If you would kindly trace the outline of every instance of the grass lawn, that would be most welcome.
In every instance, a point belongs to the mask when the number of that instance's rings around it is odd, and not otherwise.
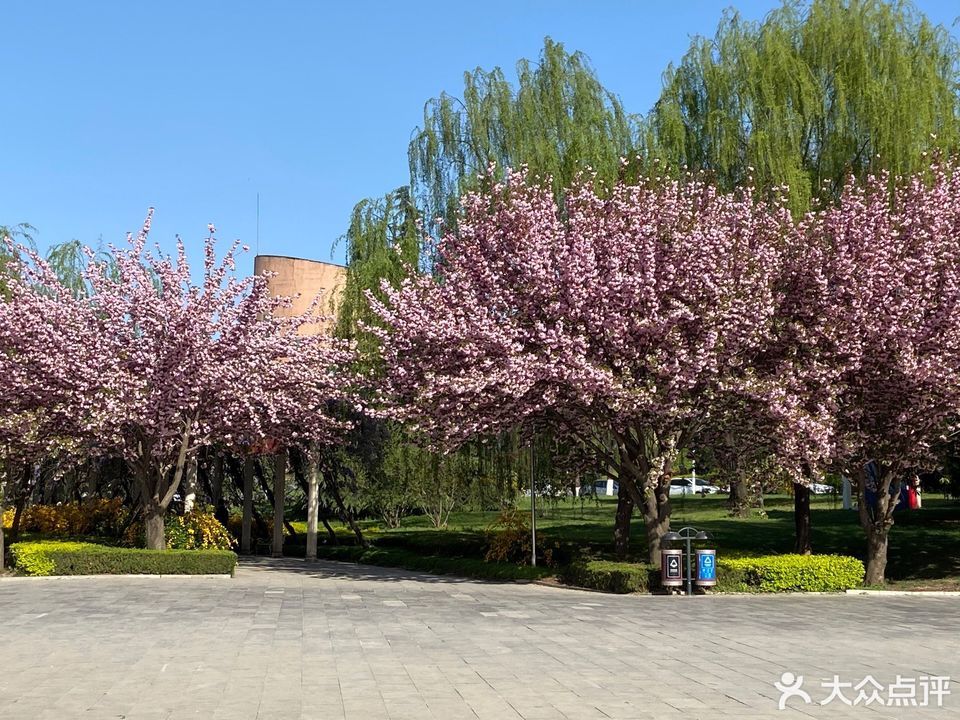
[[[897,512],[892,532],[887,575],[895,589],[960,589],[960,502],[936,498],[926,495],[922,510]],[[767,517],[728,518],[723,495],[683,499],[674,503],[672,525],[675,530],[688,524],[712,533],[714,540],[706,545],[716,547],[720,554],[792,553],[794,539],[793,500],[787,495],[765,497]],[[405,518],[400,529],[386,529],[376,522],[362,522],[366,533],[376,546],[435,556],[482,559],[487,544],[485,533],[496,520],[498,512],[454,512],[446,529],[435,529],[424,515]],[[564,500],[553,505],[546,502],[538,522],[538,541],[559,544],[572,553],[583,548],[600,557],[611,557],[615,498],[600,498],[599,503]],[[864,558],[865,538],[855,511],[844,511],[832,496],[812,496],[812,544],[816,553],[834,553]],[[632,560],[646,560],[646,541],[642,522],[637,518],[631,527]],[[298,532],[305,532],[305,523],[293,523]],[[529,501],[521,500],[521,507],[529,510]]]

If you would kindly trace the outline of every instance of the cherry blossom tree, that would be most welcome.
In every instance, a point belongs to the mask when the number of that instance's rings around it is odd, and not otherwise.
[[[146,247],[152,210],[139,234],[123,248],[110,248],[111,270],[91,261],[85,275],[91,289],[90,297],[75,297],[39,257],[22,264],[19,275],[10,282],[10,302],[0,304],[0,375],[10,380],[0,387],[0,428],[30,425],[40,415],[44,424],[32,427],[50,444],[68,441],[90,453],[113,453],[124,456],[139,487],[148,548],[165,547],[163,517],[179,488],[186,464],[201,447],[216,444],[243,451],[268,438],[315,449],[337,441],[347,426],[331,411],[331,405],[345,399],[349,383],[341,369],[352,359],[349,347],[328,337],[298,331],[317,320],[315,313],[285,319],[273,311],[290,300],[270,296],[265,275],[238,280],[233,274],[237,243],[218,262],[213,229],[206,241],[202,281],[195,285],[180,238],[174,259]]]
[[[956,428],[960,397],[960,173],[955,163],[935,162],[929,171],[895,183],[892,194],[887,176],[871,177],[865,184],[848,183],[838,205],[807,216],[803,228],[809,255],[806,271],[809,292],[802,302],[807,314],[820,320],[809,324],[809,346],[817,346],[813,356],[816,366],[832,368],[835,403],[833,466],[856,480],[860,521],[867,535],[867,585],[884,582],[888,542],[901,485],[916,469],[938,467],[933,448]]]
[[[644,517],[651,562],[659,563],[660,537],[669,530],[671,472],[680,450],[722,401],[739,392],[766,390],[752,381],[749,370],[756,355],[772,344],[785,241],[795,224],[779,202],[760,203],[749,189],[724,195],[700,180],[651,178],[598,191],[587,177],[564,193],[566,204],[558,208],[551,191],[522,172],[509,172],[501,183],[485,177],[482,190],[465,196],[457,234],[447,234],[437,245],[438,262],[433,274],[416,274],[386,292],[384,302],[369,298],[383,326],[379,333],[386,370],[382,397],[396,415],[449,449],[470,439],[517,427],[531,432],[543,427],[590,448],[600,469],[624,485]],[[789,402],[780,411],[790,415]]]

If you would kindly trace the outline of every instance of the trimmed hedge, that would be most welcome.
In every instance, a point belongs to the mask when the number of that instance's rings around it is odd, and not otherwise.
[[[718,581],[715,590],[723,592],[754,592],[765,593],[788,592],[841,592],[861,585],[864,577],[864,567],[861,561],[852,557],[832,555],[770,555],[757,557],[733,558],[719,558],[717,564]],[[561,576],[564,582],[581,587],[615,593],[649,592],[660,588],[659,570],[646,564],[591,560],[576,563],[564,569]]]
[[[659,570],[649,565],[611,561],[593,560],[571,564],[562,570],[561,579],[568,584],[601,591],[620,594],[642,592],[648,592],[652,589],[659,587]]]
[[[751,558],[731,558],[718,560],[718,584],[725,590],[753,591],[766,593],[802,591],[809,592],[839,592],[862,585],[865,573],[864,564],[857,558],[835,555],[771,555]]]
[[[21,574],[36,576],[66,575],[125,574],[174,574],[187,575],[210,574],[233,574],[237,561],[237,555],[231,551],[217,550],[167,550],[163,551],[125,548],[79,542],[40,541],[15,543],[10,549],[14,569]]]

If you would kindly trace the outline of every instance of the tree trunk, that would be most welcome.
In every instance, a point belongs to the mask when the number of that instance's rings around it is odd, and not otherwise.
[[[859,469],[859,473],[852,476],[858,478],[857,489],[859,519],[867,537],[867,560],[864,585],[883,585],[885,581],[885,571],[887,562],[889,533],[893,525],[893,513],[899,498],[899,490],[892,498],[890,492],[894,471],[888,467],[878,480],[874,505],[867,504],[867,470],[865,465]]]
[[[140,433],[138,459],[129,464],[140,490],[146,545],[147,549],[166,550],[164,519],[165,514],[182,483],[188,461],[196,457],[189,452],[190,441],[195,420],[185,419],[179,443],[179,450],[176,461],[171,469],[158,466],[156,459],[152,457],[153,439]]]
[[[649,518],[645,512],[645,526],[648,544],[648,560],[650,564],[658,568],[660,567],[660,554],[662,537],[670,530],[669,501],[666,502],[667,509],[664,513],[663,505],[659,503],[655,515],[651,512]]]
[[[355,521],[352,514],[347,508],[342,496],[335,476],[333,471],[328,471],[324,473],[325,481],[325,486],[332,496],[334,500],[337,510],[342,522],[347,523],[355,535],[358,544],[363,547],[368,547],[369,544],[363,535],[362,531]]]
[[[263,469],[263,464],[259,461],[255,461],[254,466],[254,473],[266,497],[269,505],[275,506],[275,498],[274,494],[266,480]],[[265,535],[269,536],[272,532],[266,521],[260,515],[254,506],[253,510],[254,518],[257,521],[258,527]],[[295,529],[289,521],[284,518],[284,526],[292,538],[296,538],[296,534]]]
[[[881,524],[873,524],[867,530],[867,560],[864,584],[882,586],[885,582],[885,569],[887,564],[889,532],[889,528]]]
[[[286,490],[285,486],[286,480],[287,453],[285,449],[277,453],[275,457],[274,474],[274,513],[273,546],[272,553],[273,557],[283,557],[283,528]]]
[[[147,549],[156,550],[166,550],[164,519],[164,513],[162,508],[157,504],[153,502],[148,502],[144,508],[144,517],[145,545]]]
[[[795,538],[795,552],[804,555],[812,555],[811,528],[810,492],[809,486],[794,483],[794,508],[796,537]]]
[[[214,514],[217,520],[226,527],[229,521],[229,512],[226,504],[224,484],[224,458],[222,452],[217,451],[214,459],[212,484],[214,493],[213,501],[214,509]]]
[[[635,505],[639,507],[643,515],[648,546],[648,560],[655,568],[660,566],[661,539],[670,529],[671,503],[669,493],[672,470],[678,454],[678,436],[670,435],[661,441],[651,438],[637,440],[629,431],[618,436],[619,465],[618,470],[620,485],[626,487]]]
[[[321,521],[327,532],[331,545],[338,545],[338,540],[336,534],[334,530],[330,525],[326,517],[322,517]]]
[[[25,507],[32,493],[33,469],[31,463],[24,463],[22,471],[21,483],[14,500],[14,516],[11,527],[9,540],[11,544],[18,540],[20,527]]]
[[[307,504],[307,527],[306,560],[317,560],[318,541],[317,537],[320,470],[317,460],[309,459],[309,466]]]
[[[244,457],[243,472],[243,510],[241,532],[241,553],[250,554],[252,549],[252,526],[253,502],[254,458],[250,456]]]
[[[630,526],[635,504],[625,484],[620,482],[618,492],[618,501],[615,520],[614,534],[615,556],[621,560],[625,558],[629,548]]]
[[[10,533],[10,542],[15,543],[19,538],[19,533],[24,507],[24,503],[19,497],[15,503],[14,514],[12,521]]]
[[[750,506],[749,490],[746,482],[742,477],[731,479],[730,486],[730,491],[728,505],[731,517],[746,518],[749,516]]]
[[[103,458],[94,458],[89,461],[87,471],[85,488],[83,492],[83,497],[88,500],[93,499],[98,493],[99,483],[103,468]]]

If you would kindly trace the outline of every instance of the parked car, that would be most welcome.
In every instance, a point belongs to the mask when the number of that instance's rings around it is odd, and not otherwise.
[[[671,481],[669,494],[673,496],[690,494],[694,493],[704,495],[717,493],[721,491],[709,481],[702,478],[696,478],[696,480],[690,477],[673,478]]]
[[[819,495],[830,494],[834,492],[834,488],[830,485],[821,483],[810,483],[810,490],[812,494]]]
[[[605,496],[608,494],[608,486],[606,480],[599,480],[594,483],[594,491],[596,495]],[[616,496],[619,492],[619,484],[617,481],[613,481],[610,494]]]

